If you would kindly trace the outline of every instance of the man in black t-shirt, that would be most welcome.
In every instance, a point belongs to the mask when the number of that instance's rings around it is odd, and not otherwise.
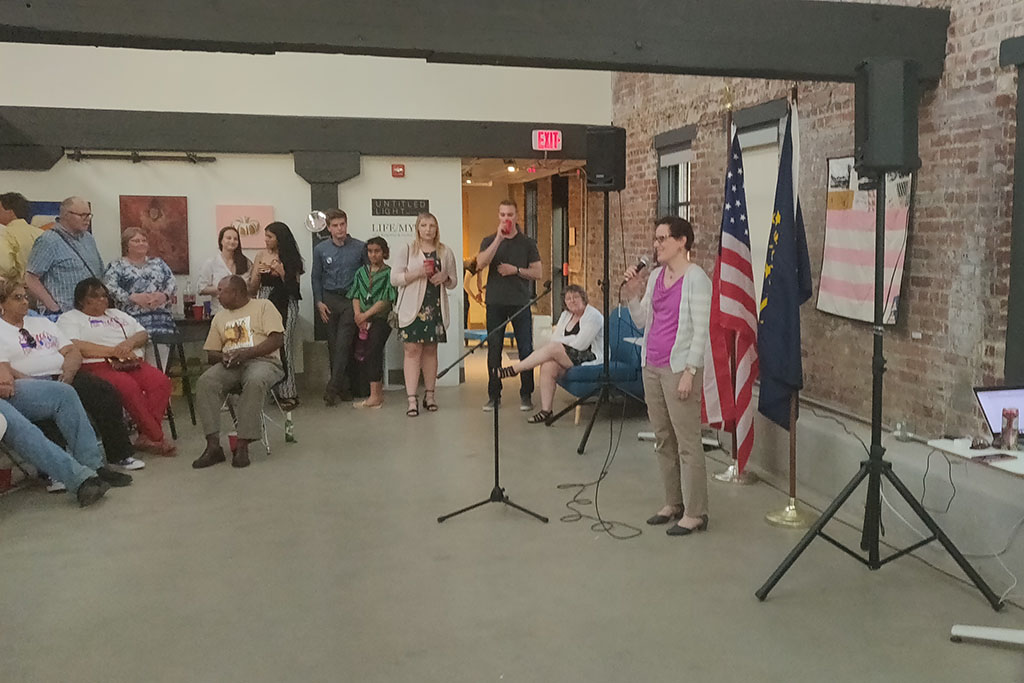
[[[485,412],[496,409],[500,403],[502,384],[496,373],[500,366],[507,318],[531,301],[534,282],[542,278],[542,265],[536,242],[521,232],[516,222],[517,206],[512,200],[503,200],[499,206],[499,224],[495,234],[484,238],[476,258],[478,269],[488,268],[486,295],[486,321],[488,336],[489,401],[484,407]],[[511,320],[520,358],[525,358],[533,351],[532,314],[528,307]],[[533,408],[531,399],[534,388],[534,376],[531,370],[521,373],[520,410],[529,411]]]

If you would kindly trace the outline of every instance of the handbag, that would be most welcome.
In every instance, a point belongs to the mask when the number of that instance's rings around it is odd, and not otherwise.
[[[141,359],[137,356],[126,360],[111,358],[107,359],[112,369],[116,371],[120,371],[124,372],[136,370],[141,367]],[[128,339],[126,331],[123,324],[115,318],[110,318],[121,328],[126,340]]]
[[[122,371],[124,372],[136,370],[141,366],[141,359],[134,357],[136,358],[126,360],[114,359],[107,359],[112,369],[116,371]]]

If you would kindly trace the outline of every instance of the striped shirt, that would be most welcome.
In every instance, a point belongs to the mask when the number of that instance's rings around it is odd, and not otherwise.
[[[371,275],[368,266],[363,266],[357,270],[349,293],[352,299],[359,299],[361,310],[365,311],[374,304],[381,301],[387,301],[393,304],[397,301],[397,289],[390,283],[390,267],[385,266],[379,271]],[[385,312],[375,317],[387,317],[387,309]]]

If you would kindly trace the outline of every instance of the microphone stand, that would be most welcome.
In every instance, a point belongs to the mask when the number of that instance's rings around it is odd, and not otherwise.
[[[549,519],[511,501],[505,493],[505,489],[500,486],[499,425],[499,406],[495,406],[493,413],[494,482],[493,487],[488,498],[437,518],[437,523],[442,523],[448,519],[490,503],[501,503],[525,513],[547,524]],[[552,284],[550,280],[544,283],[544,290],[530,301],[489,332],[485,337],[463,354],[456,360],[437,374],[438,379],[442,377],[464,359],[479,349],[499,330],[503,333],[509,323],[522,312],[529,309],[533,304],[550,292]]]

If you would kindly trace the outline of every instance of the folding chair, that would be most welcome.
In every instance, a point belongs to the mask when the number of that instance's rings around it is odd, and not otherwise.
[[[267,403],[265,399],[261,414],[261,442],[268,456],[272,453],[267,426],[268,422],[283,432],[285,443],[293,443],[297,441],[294,435],[294,426],[291,411],[284,411],[274,391],[281,382],[273,385],[268,393],[273,403],[277,408],[280,415],[280,423],[267,413]],[[237,388],[228,392],[224,405],[228,410],[237,431],[237,421],[233,399],[241,395],[241,389]]]

